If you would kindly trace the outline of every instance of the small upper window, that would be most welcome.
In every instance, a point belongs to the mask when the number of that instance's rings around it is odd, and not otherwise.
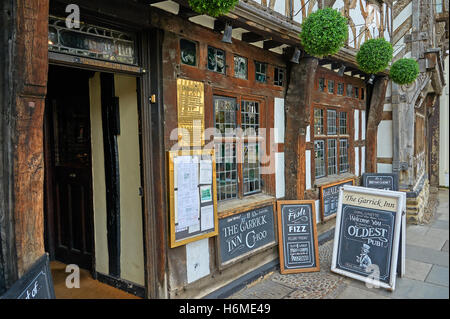
[[[266,63],[256,62],[255,60],[255,80],[258,82],[262,83],[266,83],[267,77],[267,65]]]
[[[364,88],[361,88],[361,100],[364,100]]]
[[[234,73],[235,77],[242,79],[247,79],[247,59],[243,57],[239,56],[234,56]]]
[[[192,66],[196,66],[197,65],[196,54],[196,43],[185,39],[180,39],[180,54],[181,62],[184,64]]]
[[[319,78],[319,90],[320,92],[324,92],[325,88],[325,79],[323,78]]]
[[[346,96],[351,97],[352,97],[353,86],[351,84],[347,84],[347,87]]]
[[[328,93],[332,93],[333,95],[334,91],[334,80],[328,80]]]
[[[285,70],[281,68],[275,67],[274,70],[274,85],[281,86],[285,85],[284,84]]]
[[[208,47],[208,62],[207,64],[208,70],[214,71],[216,72],[225,74],[225,52],[222,50],[211,47]]]
[[[358,87],[354,87],[354,98],[359,98],[359,88]]]
[[[337,90],[337,94],[339,95],[343,95],[344,93],[344,83],[338,83]]]

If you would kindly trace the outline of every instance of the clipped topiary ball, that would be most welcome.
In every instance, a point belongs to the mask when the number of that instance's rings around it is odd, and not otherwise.
[[[337,53],[345,43],[348,37],[348,30],[347,19],[339,12],[331,8],[324,8],[310,14],[302,24],[302,29],[300,35],[301,42],[306,52],[313,56],[320,57]]]
[[[393,63],[391,67],[389,75],[392,81],[400,85],[409,84],[415,81],[419,73],[419,65],[415,59],[407,58],[402,58]]]
[[[363,71],[370,74],[374,74],[379,72],[385,69],[389,64],[393,57],[393,49],[391,44],[383,38],[379,38],[377,39],[370,39],[363,43],[360,48],[356,56],[356,58],[359,68]]]
[[[215,17],[225,14],[232,10],[239,1],[240,0],[206,0],[208,1],[202,0],[189,0],[188,2],[193,11],[202,14],[206,14]]]

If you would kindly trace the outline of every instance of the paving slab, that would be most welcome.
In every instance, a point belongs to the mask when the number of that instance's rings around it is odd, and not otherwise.
[[[438,285],[449,287],[449,268],[436,265],[434,265],[426,279],[426,282],[432,283]]]
[[[284,297],[294,290],[281,284],[280,284],[268,279],[266,279],[250,287],[248,287],[243,289],[230,297],[230,299],[280,299]]]
[[[408,241],[410,238],[418,236],[424,236],[427,232],[429,230],[429,226],[425,225],[407,225],[406,230],[406,236]]]
[[[426,263],[413,260],[406,258],[405,261],[405,271],[406,269],[405,276],[407,278],[414,279],[420,281],[425,281],[433,265],[431,264]]]
[[[446,240],[448,240],[448,232],[438,229],[434,229],[430,228],[425,235],[407,236],[407,244],[415,246],[425,247],[430,249],[437,250],[441,250],[444,245]]]
[[[396,289],[392,294],[392,298],[399,299],[449,299],[449,288],[425,282],[415,280],[407,278],[403,278],[397,281]]]
[[[406,258],[426,263],[435,264],[442,266],[449,267],[449,254],[450,253],[431,249],[425,247],[410,245],[406,244]]]
[[[448,231],[449,229],[449,221],[443,220],[436,220],[431,224],[430,228],[446,230]]]
[[[352,286],[347,286],[343,291],[337,298],[338,299],[388,299],[388,297],[384,296],[383,296],[372,291],[369,291],[365,290]]]
[[[449,215],[447,214],[441,213],[437,215],[436,220],[441,221],[447,221],[448,223],[449,219]]]

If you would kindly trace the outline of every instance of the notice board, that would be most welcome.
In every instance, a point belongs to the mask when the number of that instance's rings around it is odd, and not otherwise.
[[[364,187],[380,189],[398,191],[398,173],[364,173],[362,177],[362,186]]]
[[[13,285],[7,292],[0,297],[0,299],[55,299],[54,287],[51,273],[49,265],[49,257],[46,252],[37,262],[16,282]]]
[[[354,185],[354,178],[345,180],[330,184],[321,186],[320,189],[321,216],[321,221],[326,221],[330,219],[335,217],[337,212],[339,195],[339,189],[344,185]]]
[[[316,225],[315,204],[314,200],[287,200],[285,201],[277,201],[278,223],[279,248],[280,264],[280,272],[283,274],[303,272],[311,272],[320,270],[318,249],[318,242]]]
[[[184,245],[190,242],[218,235],[218,229],[215,159],[214,148],[210,150],[194,150],[172,151],[168,152],[169,181],[168,185],[169,193],[170,221],[170,248]]]
[[[339,192],[339,204],[337,215],[331,271],[368,283],[375,287],[383,287],[391,290],[395,290],[395,284],[400,235],[401,218],[404,205],[404,196],[399,192],[351,186],[345,185]]]

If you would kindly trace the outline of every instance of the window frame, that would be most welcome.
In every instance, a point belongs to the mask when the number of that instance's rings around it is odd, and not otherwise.
[[[262,150],[261,145],[264,145],[264,136],[253,135],[249,136],[244,134],[238,137],[235,133],[233,136],[225,135],[223,137],[213,136],[214,146],[215,148],[217,143],[228,143],[233,142],[236,146],[236,156],[237,182],[237,188],[236,197],[223,199],[217,198],[217,202],[224,202],[230,200],[237,200],[260,193],[264,192],[263,183],[263,178],[261,174],[262,163],[261,165]],[[214,127],[216,127],[216,117],[215,102],[217,98],[235,99],[237,108],[235,112],[236,116],[236,129],[241,128],[242,130],[242,104],[244,101],[251,102],[257,102],[259,105],[259,129],[265,128],[264,122],[265,114],[265,99],[261,97],[242,94],[236,94],[227,92],[220,90],[213,90],[212,99],[213,104],[212,109]],[[259,190],[244,193],[244,147],[246,143],[259,143],[258,151],[259,171]],[[219,197],[219,192],[216,193]]]

